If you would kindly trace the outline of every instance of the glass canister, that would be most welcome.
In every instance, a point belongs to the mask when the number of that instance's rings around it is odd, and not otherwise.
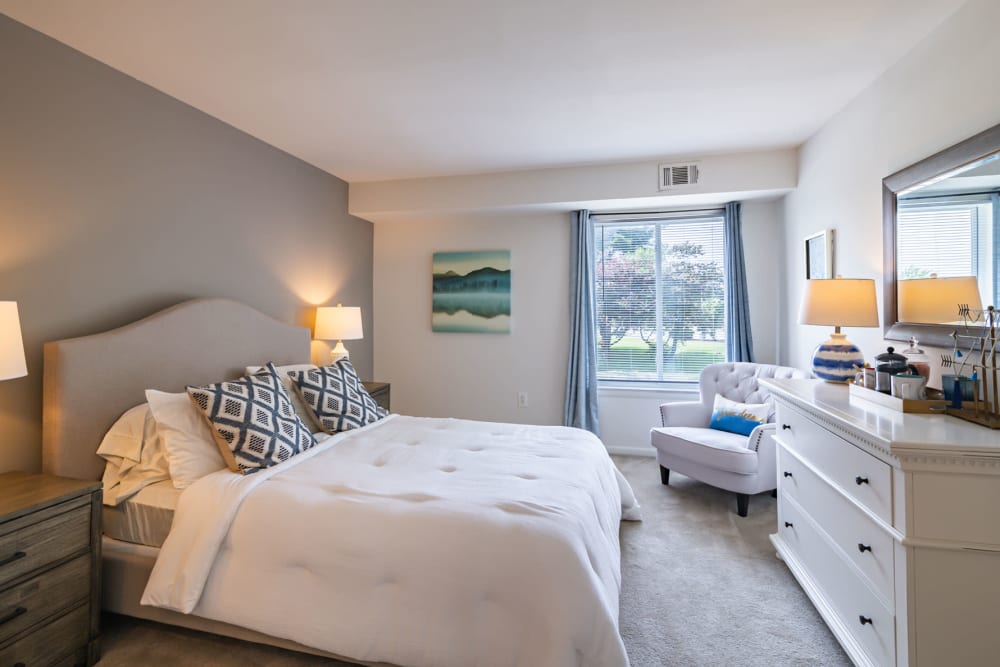
[[[913,336],[909,340],[909,347],[903,350],[901,354],[906,357],[907,364],[913,366],[917,374],[929,380],[930,375],[930,358],[922,349],[917,347],[917,341]]]

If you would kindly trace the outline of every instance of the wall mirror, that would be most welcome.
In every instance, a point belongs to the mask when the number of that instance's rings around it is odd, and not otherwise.
[[[926,344],[948,347],[952,344],[951,334],[962,320],[958,312],[958,301],[945,313],[934,314],[928,298],[915,306],[913,296],[919,283],[910,281],[929,278],[948,279],[948,294],[962,293],[961,302],[974,307],[1000,304],[1000,140],[1000,129],[998,125],[883,179],[884,303],[883,318],[886,339],[905,340],[912,336]]]

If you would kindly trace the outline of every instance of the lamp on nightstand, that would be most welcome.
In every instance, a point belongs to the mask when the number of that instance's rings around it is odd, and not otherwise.
[[[27,370],[17,306],[16,302],[10,301],[0,301],[0,380],[5,380],[17,378],[27,375]]]
[[[349,358],[349,353],[343,343],[344,340],[354,340],[363,338],[363,330],[360,307],[344,307],[340,303],[335,307],[321,307],[317,308],[314,338],[321,340],[336,340],[337,344],[331,352],[331,361],[335,362],[343,358]]]
[[[817,279],[807,280],[800,311],[799,323],[804,324],[834,326],[835,330],[830,339],[820,344],[813,354],[812,371],[818,378],[831,382],[845,382],[852,379],[858,368],[864,365],[864,354],[840,332],[841,326],[866,327],[879,327],[874,279],[845,279],[839,276],[833,279]]]

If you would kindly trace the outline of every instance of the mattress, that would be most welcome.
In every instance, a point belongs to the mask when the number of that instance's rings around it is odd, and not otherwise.
[[[103,531],[105,535],[121,541],[155,547],[161,547],[170,530],[176,506],[182,490],[175,488],[171,480],[164,480],[145,487],[129,499],[117,506],[103,506]]]

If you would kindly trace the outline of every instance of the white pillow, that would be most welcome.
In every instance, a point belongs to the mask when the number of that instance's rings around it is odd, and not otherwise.
[[[103,502],[107,505],[117,505],[152,483],[169,479],[169,471],[165,453],[156,431],[156,425],[147,402],[127,410],[107,432],[96,453],[107,461],[103,478]]]
[[[295,388],[295,383],[288,375],[288,371],[304,371],[318,368],[313,364],[294,364],[275,367],[289,396],[293,409],[312,434],[324,431],[315,421],[312,412],[303,403],[299,393]],[[245,370],[248,375],[256,373],[265,367],[261,366],[248,366]]]
[[[184,489],[205,475],[227,467],[218,449],[211,431],[202,414],[189,398],[187,393],[169,393],[146,389],[146,397],[157,426],[157,433],[162,441],[169,467],[170,476],[176,489]]]

